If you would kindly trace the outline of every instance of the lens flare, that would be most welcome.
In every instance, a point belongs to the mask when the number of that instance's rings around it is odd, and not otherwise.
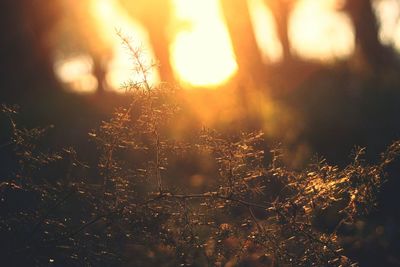
[[[182,31],[178,33],[172,47],[172,61],[175,71],[183,82],[193,86],[199,86],[212,87],[226,82],[237,71],[237,66],[233,52],[232,45],[225,25],[221,15],[220,8],[217,1],[213,0],[174,0],[177,24],[188,25]]]

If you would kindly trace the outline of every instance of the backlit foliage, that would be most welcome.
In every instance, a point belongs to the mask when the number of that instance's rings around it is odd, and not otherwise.
[[[123,38],[136,63],[136,69],[143,78],[141,82],[127,83],[126,88],[132,100],[129,106],[118,108],[110,119],[88,134],[97,147],[98,166],[90,166],[80,161],[74,149],[70,148],[55,152],[44,152],[39,148],[48,129],[22,129],[16,122],[17,113],[14,108],[3,106],[3,112],[10,121],[10,142],[8,146],[13,148],[16,169],[12,176],[3,178],[0,190],[2,215],[0,222],[2,260],[20,265],[32,264],[42,266],[53,263],[63,266],[299,266],[355,266],[358,265],[346,256],[340,242],[340,230],[375,208],[377,194],[385,178],[385,169],[400,153],[400,142],[393,143],[382,155],[379,163],[369,164],[363,159],[365,148],[355,149],[352,162],[344,168],[334,167],[319,157],[303,171],[294,171],[284,165],[279,148],[266,149],[262,131],[226,135],[205,127],[188,137],[176,138],[173,130],[179,116],[184,116],[185,112],[179,105],[180,91],[163,84],[154,87],[145,79],[149,68],[140,61],[140,53]],[[194,173],[204,180],[201,187],[191,186],[187,179]],[[210,166],[207,173],[202,173],[202,165]],[[183,164],[190,159],[194,162],[191,167]]]

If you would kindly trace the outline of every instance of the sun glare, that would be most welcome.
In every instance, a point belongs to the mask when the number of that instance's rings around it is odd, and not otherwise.
[[[276,25],[270,10],[265,5],[262,0],[248,0],[250,13],[255,34],[258,45],[263,57],[264,62],[276,62],[282,59],[283,54],[282,47],[279,40],[275,29]]]
[[[97,82],[96,78],[92,74],[93,66],[93,62],[91,58],[87,55],[81,55],[62,60],[58,60],[56,64],[55,69],[56,74],[62,81],[68,85],[68,89],[70,89],[84,93],[91,93],[95,91],[97,87]]]
[[[108,69],[107,80],[112,88],[120,88],[122,84],[130,80],[136,81],[142,78],[133,71],[134,63],[132,57],[122,44],[122,41],[116,36],[116,31],[121,31],[123,35],[127,35],[132,43],[132,47],[138,47],[143,50],[142,59],[146,64],[151,64],[152,61],[155,61],[153,53],[150,46],[147,34],[141,25],[132,19],[120,5],[114,0],[96,0],[94,3],[94,12],[97,12],[101,23],[100,28],[103,29],[105,35],[109,36],[113,51],[113,57],[109,64]],[[149,73],[150,77],[148,77],[150,82],[154,83],[158,81],[158,75],[155,70],[151,73]]]
[[[95,31],[99,36],[93,36],[94,39],[98,38],[99,42],[95,45],[110,47],[112,56],[106,67],[107,74],[106,79],[110,89],[122,92],[120,89],[122,84],[128,81],[135,81],[141,79],[134,71],[134,65],[128,51],[124,47],[121,40],[117,37],[117,30],[131,38],[134,47],[140,47],[143,51],[143,60],[149,64],[153,61],[155,61],[153,52],[149,43],[147,34],[141,25],[132,19],[116,0],[89,0],[93,20],[93,25],[86,25],[86,27],[95,27]],[[75,91],[82,93],[95,91],[97,86],[97,82],[95,77],[90,73],[93,69],[93,61],[88,54],[87,56],[74,56],[56,61],[55,68],[56,73],[60,80],[65,83]],[[148,80],[152,83],[155,83],[159,81],[157,70],[149,74]],[[86,84],[89,88],[83,88]]]
[[[350,20],[346,15],[333,9],[334,1],[306,0],[301,0],[298,4],[292,16],[290,24],[290,37],[294,51],[302,57],[311,59],[332,60],[349,56],[354,51],[354,35]]]
[[[175,71],[183,82],[193,86],[200,86],[211,87],[225,82],[237,71],[237,66],[233,52],[232,45],[226,27],[222,18],[218,1],[214,0],[174,0],[177,24],[186,25],[181,32],[178,32],[175,40],[172,46],[172,61]]]
[[[400,25],[399,21],[400,11],[400,2],[396,0],[387,0],[385,1],[375,1],[373,4],[378,16],[377,17],[379,22],[380,28],[380,39],[384,44],[389,45],[393,45],[400,52]]]
[[[218,0],[172,0],[174,9],[171,25],[170,61],[176,76],[185,87],[196,87],[213,88],[227,82],[236,72],[238,68],[229,35]],[[143,48],[144,61],[150,63],[156,61],[146,30],[140,23],[130,16],[117,0],[85,0],[85,2],[72,3],[73,6],[83,9],[89,6],[91,14],[90,21],[72,22],[70,27],[86,29],[86,40],[93,36],[92,45],[101,51],[103,45],[111,51],[106,68],[108,87],[117,91],[124,82],[138,79],[133,70],[134,65],[128,52],[124,48],[116,34],[117,29],[131,38],[134,46]],[[290,20],[289,35],[293,52],[303,58],[333,61],[350,56],[354,49],[354,33],[350,19],[345,13],[337,10],[338,0],[298,0]],[[60,80],[77,92],[94,92],[98,83],[93,75],[94,61],[90,51],[78,51],[70,55],[56,56],[55,70]],[[270,11],[262,0],[248,0],[254,30],[260,50],[266,62],[278,62],[282,57],[282,48],[275,29],[275,22]],[[396,18],[399,13],[397,0],[374,3],[382,29],[380,37],[384,43],[393,44],[400,50],[400,27]],[[156,68],[148,78],[151,83],[159,83],[159,75]]]

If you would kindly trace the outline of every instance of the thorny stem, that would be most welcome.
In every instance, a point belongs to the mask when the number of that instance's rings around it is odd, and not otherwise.
[[[156,129],[154,132],[156,140],[156,176],[158,184],[158,190],[160,195],[162,195],[163,189],[161,173],[160,168],[161,168],[160,159],[160,141],[158,133]]]
[[[205,193],[203,194],[191,194],[185,195],[177,194],[173,194],[166,192],[161,192],[160,194],[153,198],[147,200],[143,202],[136,205],[137,208],[146,206],[152,203],[160,200],[169,198],[174,199],[182,200],[199,198],[208,199],[216,199],[227,200],[235,202],[249,208],[250,207],[255,207],[265,209],[272,207],[273,206],[266,206],[255,203],[249,202],[231,197],[227,197],[219,195],[214,195]],[[68,237],[74,236],[91,225],[103,218],[107,218],[111,214],[122,213],[125,207],[121,205],[118,209],[107,214],[101,214],[97,216],[88,222],[84,224],[75,231],[69,234]]]
[[[128,38],[122,35],[121,31],[117,31],[117,34],[122,41],[122,42],[129,51],[133,57],[136,65],[137,65],[137,73],[141,75],[142,79],[142,83],[145,87],[148,96],[151,100],[151,93],[150,95],[151,88],[150,84],[148,80],[148,74],[149,68],[145,66],[140,56],[141,50],[134,48]],[[163,190],[162,179],[160,170],[161,166],[160,157],[160,149],[161,151],[160,143],[160,139],[157,127],[155,127],[154,132],[155,137],[156,141],[156,176],[158,187],[159,194],[161,195]],[[150,108],[152,108],[152,103],[151,101]]]
[[[132,45],[129,39],[122,34],[121,31],[117,31],[117,35],[121,38],[123,45],[125,45],[134,58],[135,62],[137,65],[138,69],[135,71],[142,76],[142,82],[145,87],[147,91],[151,90],[151,87],[147,77],[148,69],[149,68],[145,67],[141,59],[140,58],[140,53],[141,53],[139,49],[135,49]]]
[[[148,69],[144,65],[140,57],[140,50],[134,48],[128,38],[122,35],[121,31],[117,31],[117,34],[122,41],[122,42],[133,56],[134,60],[138,67],[136,71],[142,76],[142,84],[144,85],[147,92],[150,92],[151,88],[147,77]],[[113,153],[118,143],[117,137],[118,139],[119,134],[118,133],[114,135],[109,148],[108,148],[105,166],[105,169],[109,171],[111,168]],[[133,101],[129,106],[129,107],[126,111],[123,116],[124,118],[128,117],[131,111],[133,106]],[[108,172],[104,178],[104,194],[108,193],[107,192]],[[124,120],[121,120],[118,128],[121,128],[123,126]],[[161,187],[159,181],[159,189]],[[159,142],[157,138],[157,144]],[[159,173],[159,170],[156,171]],[[161,193],[161,188],[160,191]]]
[[[249,212],[253,221],[257,227],[257,228],[259,231],[259,232],[264,234],[264,229],[260,224],[255,216],[251,206],[247,206]]]
[[[115,149],[118,145],[118,137],[120,134],[120,132],[116,133],[116,134],[112,135],[112,140],[110,141],[110,145],[107,149],[106,153],[107,155],[106,157],[105,168],[107,172],[104,174],[103,187],[104,192],[104,196],[106,196],[107,192],[107,184],[109,177],[110,171],[112,168],[113,154]],[[128,118],[133,106],[133,101],[126,110],[127,111],[123,114],[122,118],[119,122],[117,129],[121,129],[123,125],[125,122],[125,118]]]
[[[229,174],[228,175],[229,188],[230,194],[231,196],[234,192],[234,185],[233,176],[234,178],[233,171],[232,162],[233,154],[231,150],[230,152],[230,157],[228,163]]]

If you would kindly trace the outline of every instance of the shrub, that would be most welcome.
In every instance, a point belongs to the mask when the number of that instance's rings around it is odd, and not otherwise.
[[[179,105],[180,91],[167,85],[151,86],[146,77],[149,70],[140,60],[140,53],[123,37],[124,43],[133,56],[142,81],[125,85],[132,100],[128,106],[117,109],[111,117],[88,135],[97,145],[98,165],[89,167],[81,161],[73,148],[66,148],[56,152],[42,152],[40,145],[48,128],[21,129],[16,122],[16,108],[3,106],[3,112],[10,121],[10,145],[13,149],[16,168],[9,178],[2,177],[0,190],[2,215],[0,221],[2,261],[10,265],[107,266],[350,266],[358,265],[346,256],[340,244],[340,232],[343,227],[354,224],[356,219],[375,208],[377,194],[385,178],[385,169],[399,154],[400,142],[394,142],[382,155],[378,164],[368,164],[362,159],[366,149],[356,149],[351,163],[342,169],[319,158],[302,171],[294,171],[283,164],[279,147],[265,152],[263,132],[249,132],[226,135],[207,128],[198,129],[196,136],[178,138],[172,133],[178,117],[186,114]],[[95,177],[87,177],[87,168],[96,168]],[[264,152],[273,155],[268,163],[264,156]],[[193,185],[187,179],[195,173]],[[203,165],[211,166],[205,171],[201,169]],[[192,164],[185,164],[192,159]]]

